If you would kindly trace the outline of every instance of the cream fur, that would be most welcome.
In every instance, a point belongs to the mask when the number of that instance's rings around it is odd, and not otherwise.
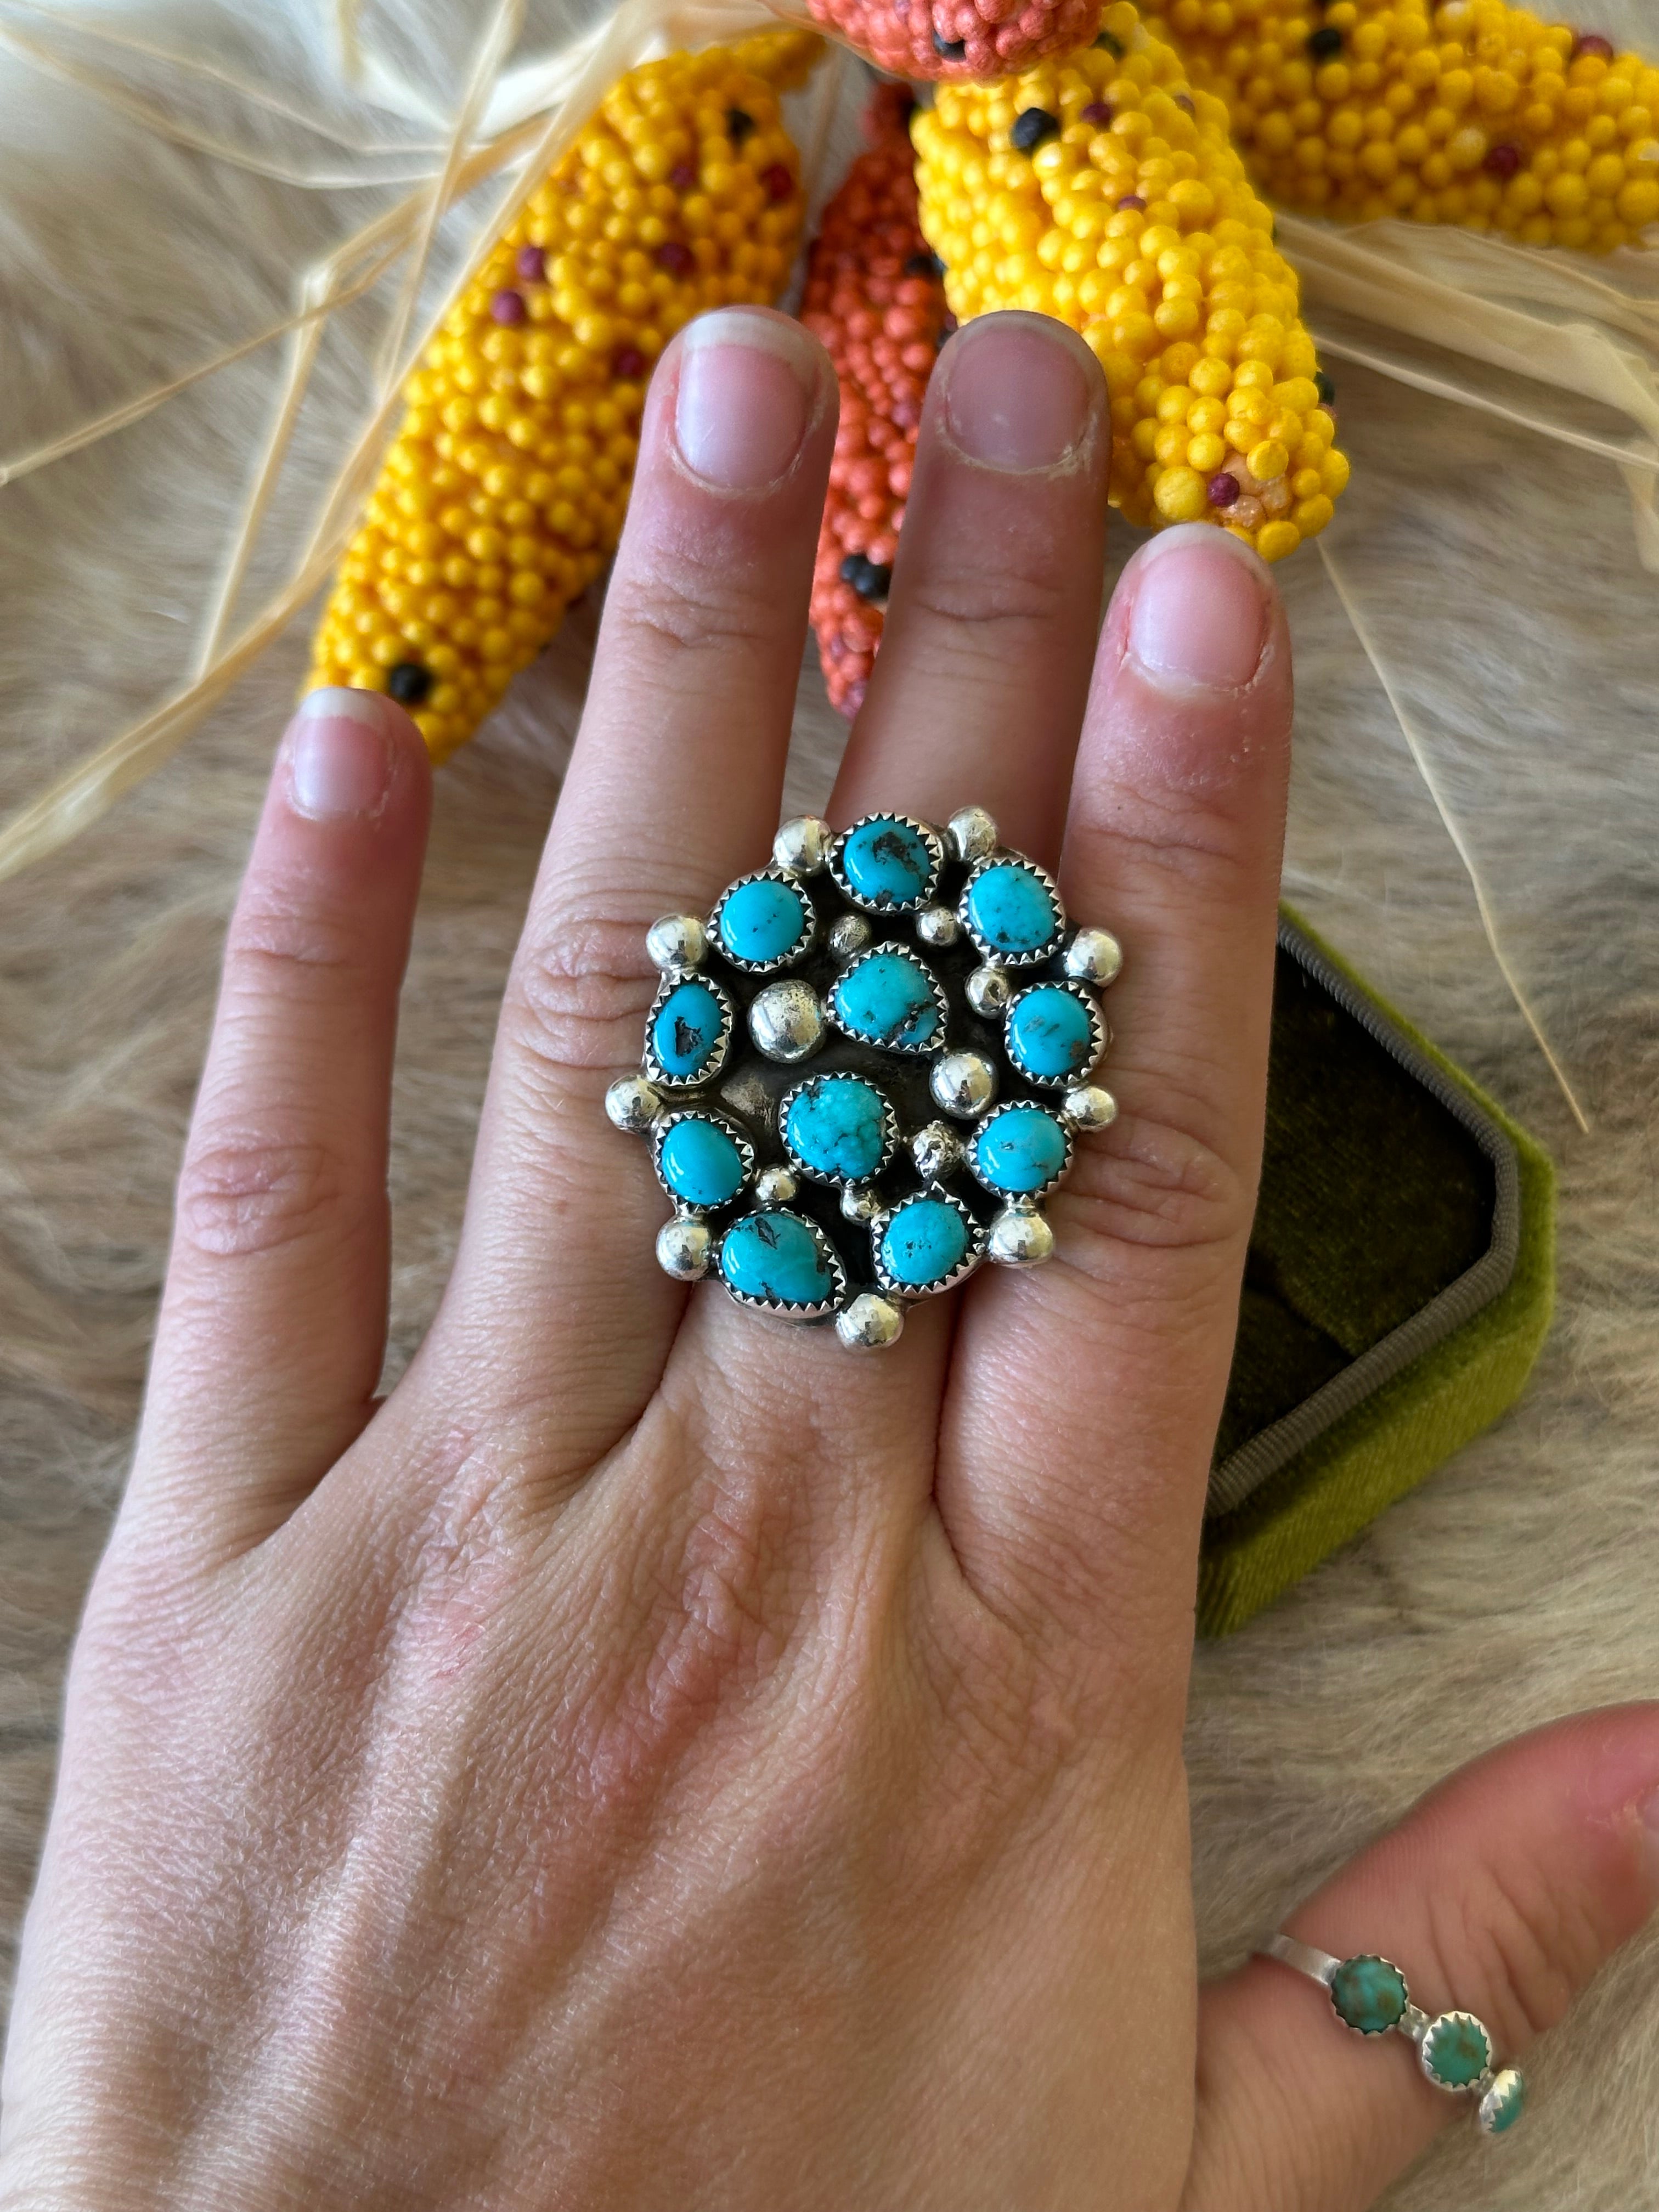
[[[1553,1146],[1562,1173],[1560,1313],[1528,1395],[1504,1422],[1244,1634],[1197,1655],[1190,1733],[1200,1923],[1206,1961],[1224,1966],[1325,1871],[1392,1820],[1438,1775],[1511,1732],[1579,1706],[1659,1690],[1659,1255],[1654,1130],[1659,1103],[1659,632],[1652,581],[1635,572],[1626,488],[1606,465],[1358,371],[1339,371],[1343,428],[1357,476],[1330,545],[1489,873],[1501,930],[1595,1125],[1579,1134],[1493,967],[1466,879],[1315,551],[1280,570],[1297,641],[1299,707],[1286,893],[1391,997]],[[304,623],[295,623],[173,763],[68,850],[0,890],[0,1911],[15,1924],[48,1802],[64,1658],[129,1454],[167,1231],[169,1194],[212,1006],[217,949],[274,744],[306,663]],[[156,147],[19,62],[0,58],[9,152],[0,161],[0,444],[8,453],[131,388],[134,369],[191,357],[196,337],[283,311],[289,268],[339,228],[337,195],[282,188]],[[0,494],[0,799],[8,809],[174,680],[224,541],[227,509],[270,404],[270,363],[230,370],[151,422]],[[399,1054],[394,1128],[394,1373],[421,1335],[453,1248],[497,995],[572,730],[595,623],[586,605],[473,747],[442,775]],[[1458,2203],[1470,2212],[1634,2212],[1659,2194],[1659,1991],[1651,1938],[1620,1960],[1537,2056],[1535,2112],[1498,2154],[1455,2130],[1388,2201],[1397,2212]],[[289,499],[313,498],[362,404],[349,345],[326,351]],[[841,734],[810,662],[802,680],[791,799],[821,802]]]

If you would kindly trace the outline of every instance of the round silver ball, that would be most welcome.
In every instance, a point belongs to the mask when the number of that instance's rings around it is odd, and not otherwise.
[[[961,934],[961,926],[956,915],[950,908],[941,906],[926,908],[916,915],[915,925],[917,935],[923,943],[936,948],[948,947],[956,942]]]
[[[703,921],[695,915],[680,914],[664,916],[653,924],[647,934],[647,955],[659,969],[665,970],[699,966],[708,951],[708,933]]]
[[[990,1105],[996,1089],[995,1072],[989,1061],[979,1054],[963,1051],[945,1054],[934,1064],[930,1077],[930,1089],[935,1102],[947,1112],[961,1119],[976,1119]]]
[[[974,1011],[986,1019],[998,1018],[1006,1012],[1012,996],[1012,988],[1006,973],[993,966],[981,966],[969,975],[965,987],[968,1000]]]
[[[663,1101],[659,1093],[653,1085],[641,1075],[628,1075],[614,1080],[605,1092],[605,1105],[608,1117],[617,1127],[629,1133],[642,1133],[651,1127],[662,1110]]]
[[[984,808],[969,805],[952,813],[948,826],[948,836],[956,857],[970,866],[990,855],[999,846],[999,833],[995,821]]]
[[[1066,974],[1076,981],[1102,988],[1111,983],[1121,971],[1123,959],[1121,948],[1116,938],[1104,928],[1079,928],[1065,951],[1062,960]]]
[[[904,1325],[903,1310],[899,1304],[871,1291],[856,1296],[836,1318],[836,1329],[842,1344],[850,1349],[863,1351],[881,1350],[897,1341]]]
[[[763,1206],[786,1206],[794,1200],[798,1188],[796,1178],[787,1168],[776,1165],[764,1169],[756,1179],[754,1187],[757,1201]]]
[[[658,1235],[655,1245],[657,1261],[665,1273],[678,1280],[694,1281],[707,1273],[710,1265],[713,1241],[710,1231],[704,1222],[677,1217],[665,1224]]]
[[[1116,1101],[1109,1091],[1097,1085],[1083,1085],[1068,1091],[1062,1100],[1061,1110],[1064,1119],[1075,1129],[1084,1133],[1106,1128],[1115,1118],[1118,1111]]]
[[[757,994],[749,1007],[748,1020],[751,1037],[762,1054],[773,1060],[787,1063],[801,1061],[817,1049],[824,1034],[822,1004],[811,987],[799,979],[786,979],[771,983]]]
[[[828,939],[830,951],[837,958],[848,959],[863,950],[871,942],[872,933],[870,924],[862,915],[848,913],[839,917],[830,927]]]
[[[1055,1242],[1052,1230],[1041,1212],[1011,1208],[998,1214],[992,1222],[988,1237],[988,1255],[994,1262],[1012,1267],[1027,1267],[1041,1264],[1051,1257]]]
[[[962,1144],[956,1132],[945,1122],[936,1121],[923,1127],[911,1138],[910,1149],[916,1170],[926,1182],[939,1182],[962,1165]]]
[[[842,1190],[839,1209],[846,1218],[859,1223],[868,1223],[881,1209],[882,1201],[878,1193],[868,1184],[849,1184]]]
[[[829,824],[817,817],[803,816],[783,822],[774,840],[773,856],[775,866],[796,876],[811,876],[823,868],[833,835]]]

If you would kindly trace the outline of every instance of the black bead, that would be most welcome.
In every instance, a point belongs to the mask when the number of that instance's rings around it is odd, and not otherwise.
[[[1343,52],[1345,44],[1344,33],[1340,29],[1326,25],[1310,33],[1306,42],[1309,56],[1317,63],[1333,59]]]
[[[848,584],[859,596],[869,600],[886,599],[890,587],[891,571],[890,567],[872,562],[865,554],[854,552],[844,557],[839,571],[842,580]]]
[[[1122,58],[1125,51],[1121,43],[1113,33],[1103,30],[1093,40],[1094,47],[1109,52],[1115,58]]]
[[[926,251],[908,256],[903,265],[903,274],[908,277],[940,277],[945,272],[945,264],[932,251]]]
[[[1328,408],[1335,400],[1336,390],[1334,381],[1323,370],[1316,370],[1314,379],[1321,405]]]
[[[740,146],[753,131],[756,126],[754,118],[747,112],[735,106],[727,111],[726,120],[729,137],[734,145]]]
[[[1028,154],[1060,130],[1060,118],[1049,112],[1033,106],[1024,111],[1016,118],[1010,132],[1010,143],[1017,150]]]
[[[965,40],[945,41],[936,29],[932,35],[932,42],[935,53],[941,58],[953,59],[962,58],[965,54]]]
[[[417,706],[424,701],[433,688],[433,672],[421,664],[405,660],[391,668],[386,679],[386,690],[393,700],[407,707]]]

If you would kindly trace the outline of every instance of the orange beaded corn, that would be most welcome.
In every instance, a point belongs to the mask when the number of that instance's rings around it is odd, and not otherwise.
[[[827,208],[811,251],[801,318],[830,352],[841,385],[841,416],[814,574],[811,612],[831,702],[849,716],[858,711],[882,634],[886,593],[908,494],[926,386],[944,333],[952,327],[938,265],[919,229],[913,154],[907,128],[912,97],[900,87],[879,88],[865,120],[872,149],[860,156]]]
[[[1026,66],[1042,56],[1067,51],[1091,36],[1099,18],[1100,0],[810,0],[811,15],[852,46],[894,74],[924,80],[939,78],[989,79]]]
[[[406,387],[407,410],[354,541],[343,558],[315,640],[311,683],[385,690],[410,707],[437,760],[465,741],[616,548],[631,479],[644,386],[667,338],[702,310],[724,304],[770,302],[782,288],[795,253],[804,211],[797,155],[781,123],[776,92],[803,77],[819,48],[811,33],[785,31],[644,65],[623,78],[464,291]]]
[[[1201,520],[1228,527],[1273,562],[1325,526],[1348,477],[1311,339],[1299,319],[1297,279],[1272,240],[1272,219],[1230,143],[1225,109],[1212,94],[1191,89],[1174,49],[1146,31],[1127,0],[1107,9],[1097,45],[1000,85],[940,87],[933,108],[914,118],[922,232],[945,264],[947,301],[960,319],[1016,307],[1054,314],[1079,331],[1102,362],[1112,399],[1111,499],[1137,524]]]
[[[1397,216],[1507,232],[1530,244],[1613,250],[1659,220],[1659,70],[1596,35],[1581,35],[1498,0],[1337,0],[1322,9],[1316,0],[1146,0],[1146,12],[1176,45],[1197,85],[1226,101],[1236,138],[1264,191],[1283,204],[1358,220]]]

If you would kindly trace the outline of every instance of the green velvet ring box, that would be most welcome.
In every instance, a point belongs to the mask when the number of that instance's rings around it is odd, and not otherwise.
[[[1245,1274],[1237,1347],[1206,1501],[1198,1606],[1199,1632],[1215,1636],[1239,1627],[1495,1419],[1519,1395],[1547,1329],[1553,1289],[1553,1174],[1547,1155],[1461,1071],[1388,1007],[1300,921],[1285,911],[1279,928],[1262,1182]]]

